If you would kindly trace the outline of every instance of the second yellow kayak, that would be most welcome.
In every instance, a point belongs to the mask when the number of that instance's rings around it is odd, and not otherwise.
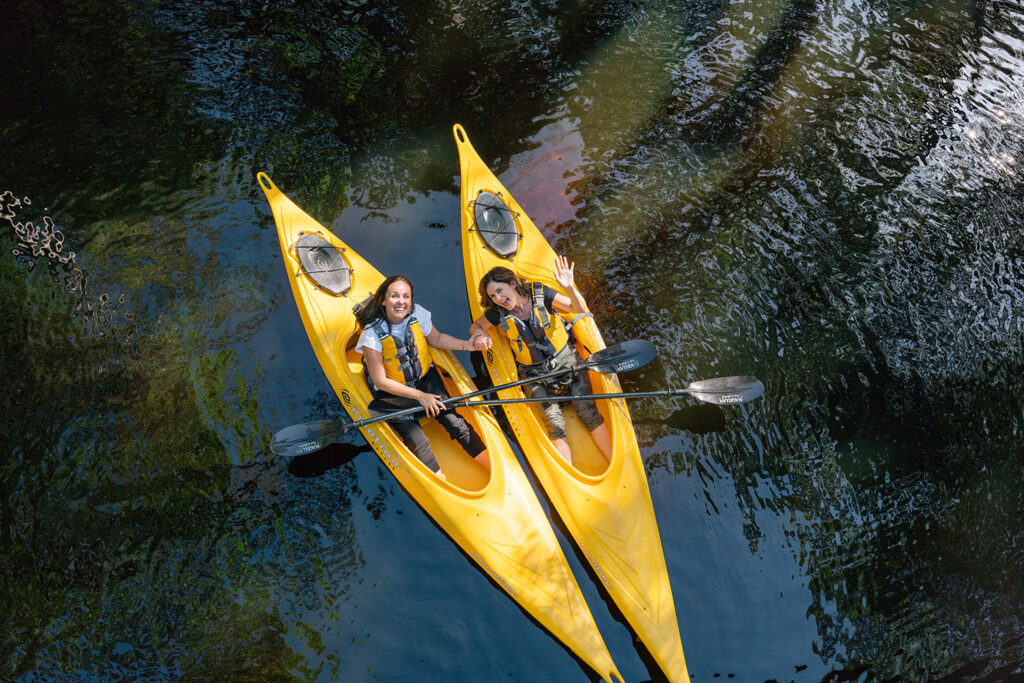
[[[549,438],[537,404],[515,404],[502,407],[539,482],[599,580],[664,673],[674,682],[689,681],[670,584],[644,467],[627,406],[622,398],[597,401],[614,446],[611,461],[607,462],[568,404],[564,408],[574,464],[564,461]],[[463,128],[456,123],[453,130],[460,157],[461,177],[461,234],[467,291],[473,320],[485,312],[479,300],[478,285],[484,275],[495,266],[505,266],[527,281],[539,282],[565,293],[553,278],[556,254],[525,212],[475,152]],[[492,347],[485,355],[487,367],[495,386],[519,379],[511,348],[496,328],[491,328]],[[592,317],[583,317],[572,326],[582,358],[606,346]],[[613,393],[622,391],[616,376],[591,372],[594,393]],[[501,398],[523,398],[523,391],[518,387],[500,392]]]

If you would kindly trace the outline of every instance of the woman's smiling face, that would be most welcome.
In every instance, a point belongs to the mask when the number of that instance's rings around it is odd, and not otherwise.
[[[486,293],[495,304],[510,311],[516,307],[521,297],[511,284],[498,281],[492,281],[486,285]]]
[[[395,323],[400,323],[411,312],[412,304],[412,290],[410,286],[407,282],[401,280],[397,280],[390,284],[385,294],[384,302],[385,312],[390,322]]]

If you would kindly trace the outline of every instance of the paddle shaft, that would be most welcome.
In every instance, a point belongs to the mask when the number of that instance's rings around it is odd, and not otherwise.
[[[626,392],[598,394],[546,396],[476,401],[461,401],[448,404],[450,408],[475,407],[529,403],[549,403],[622,398],[663,397],[674,397],[689,395],[703,402],[721,405],[732,405],[749,402],[761,396],[764,390],[763,386],[757,379],[747,376],[713,378],[692,383],[685,388],[644,392]]]
[[[449,406],[453,408],[504,405],[526,403],[569,402],[580,400],[590,400],[624,398],[659,397],[676,397],[696,393],[689,389],[674,389],[668,390],[645,392],[611,393],[601,394],[555,396],[475,401],[465,401]],[[728,404],[736,404],[744,402],[744,398],[735,391],[728,391],[723,393],[715,403]],[[706,395],[712,392],[700,391],[701,394]]]
[[[570,402],[581,400],[590,400],[624,398],[659,397],[680,396],[687,392],[679,390],[667,390],[663,391],[597,394],[536,397],[530,397],[511,399],[500,399],[476,401],[466,401],[449,407],[469,407],[503,405],[527,403]]]

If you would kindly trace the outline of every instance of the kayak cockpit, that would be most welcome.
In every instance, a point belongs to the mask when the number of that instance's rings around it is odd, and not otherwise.
[[[563,404],[562,412],[566,422],[567,438],[572,455],[573,463],[568,468],[576,471],[581,478],[589,480],[599,480],[606,474],[610,466],[609,461],[600,450],[590,433],[578,417],[574,408],[569,405]],[[606,415],[606,423],[609,421]]]
[[[439,485],[464,495],[480,496],[487,489],[491,476],[484,468],[465,452],[457,442],[451,440],[440,423],[432,419],[422,419],[420,424],[430,443],[431,449],[445,476],[445,481],[437,480]],[[361,354],[354,350],[359,336],[358,329],[345,342],[345,358],[352,384],[358,383],[366,392],[365,396],[372,396],[367,382]],[[402,458],[407,461],[409,467],[422,470],[424,475],[435,479],[434,474],[427,471],[401,442],[396,433],[395,438],[396,446],[400,448]],[[476,414],[480,409],[459,407],[458,411],[486,441],[485,431]],[[449,394],[455,396],[465,393],[443,368],[440,372]],[[368,400],[365,411],[369,413],[372,409]]]

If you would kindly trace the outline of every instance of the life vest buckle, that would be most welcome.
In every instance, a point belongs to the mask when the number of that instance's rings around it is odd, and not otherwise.
[[[547,386],[549,392],[557,396],[561,396],[566,395],[569,390],[576,379],[576,373],[575,371],[559,377],[553,378]]]

